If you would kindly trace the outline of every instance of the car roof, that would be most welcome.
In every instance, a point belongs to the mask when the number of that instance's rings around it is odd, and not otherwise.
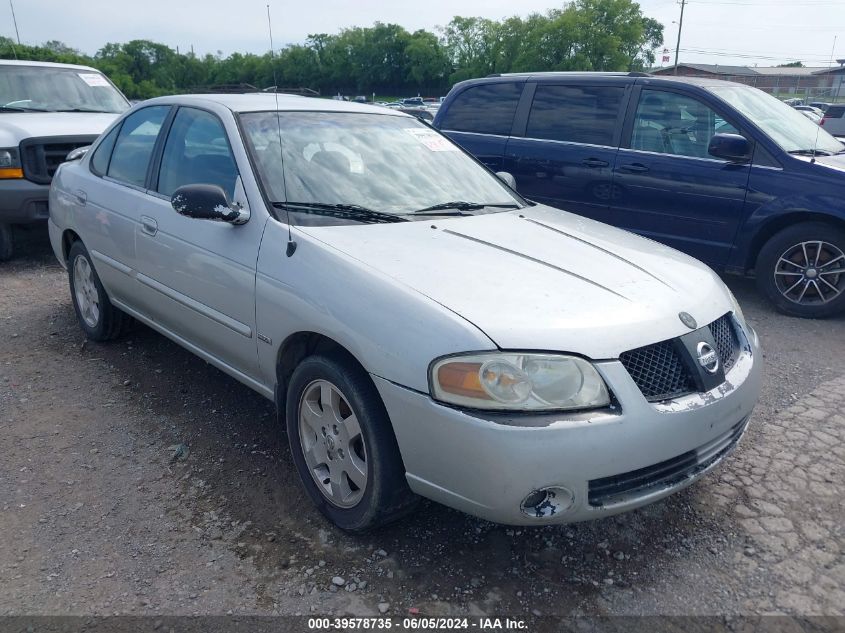
[[[0,66],[16,66],[39,67],[61,68],[66,69],[91,71],[96,72],[102,72],[90,66],[41,61],[19,60],[10,60],[4,59],[0,61]]]
[[[602,72],[580,71],[549,71],[551,72],[519,73],[507,73],[492,75],[483,78],[471,79],[462,82],[457,85],[469,85],[477,83],[493,83],[513,79],[544,81],[551,81],[570,78],[599,79],[604,78],[613,79],[628,78],[631,82],[639,81],[645,84],[658,83],[668,85],[679,83],[703,87],[729,86],[744,85],[729,81],[700,77],[672,76],[658,75],[642,72]]]
[[[245,94],[195,94],[166,96],[143,101],[144,105],[165,104],[207,106],[211,104],[221,105],[235,112],[249,112],[272,111],[277,109],[281,111],[307,111],[350,112],[408,116],[385,107],[338,100],[307,97],[281,93],[277,95],[272,93],[247,93]]]

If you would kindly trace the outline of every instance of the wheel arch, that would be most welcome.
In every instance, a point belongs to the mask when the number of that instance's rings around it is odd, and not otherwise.
[[[829,224],[845,231],[845,220],[835,215],[822,212],[813,212],[801,210],[793,210],[774,217],[764,223],[753,237],[746,257],[745,266],[746,271],[754,270],[761,250],[770,239],[782,230],[798,224],[810,222],[819,222]]]
[[[72,229],[67,229],[62,233],[61,242],[62,256],[64,261],[67,262],[69,257],[69,253],[72,246],[76,241],[82,241],[79,235]]]

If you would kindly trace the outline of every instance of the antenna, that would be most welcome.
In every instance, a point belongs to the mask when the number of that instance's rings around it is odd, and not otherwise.
[[[282,138],[279,107],[278,100],[278,85],[276,76],[275,59],[270,8],[270,4],[266,5],[267,10],[268,28],[270,43],[270,54],[274,85],[273,89],[275,101],[277,126],[280,150],[280,154],[282,177],[283,195],[287,203],[286,176],[284,166],[284,157],[282,143]],[[288,228],[288,240],[286,254],[289,258],[293,255],[297,248],[297,244],[292,238],[290,216],[290,209],[286,205],[286,221]]]

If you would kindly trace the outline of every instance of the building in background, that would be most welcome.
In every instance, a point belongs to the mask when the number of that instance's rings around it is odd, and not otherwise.
[[[696,77],[706,77],[737,82],[753,86],[777,96],[786,97],[799,97],[811,100],[834,101],[838,97],[840,101],[845,100],[845,64],[836,67],[754,67],[711,64],[683,63],[678,65],[676,74],[675,65],[651,70],[654,75],[672,75]]]

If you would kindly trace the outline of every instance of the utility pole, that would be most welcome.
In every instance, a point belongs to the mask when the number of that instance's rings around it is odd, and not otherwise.
[[[678,27],[678,33],[676,49],[675,58],[674,71],[674,75],[678,75],[678,68],[679,50],[680,46],[684,12],[685,4],[686,0],[680,0],[681,7],[681,11],[680,16]]]
[[[21,44],[15,13],[13,4],[13,0],[9,0],[11,10],[15,29],[17,42],[18,46],[22,45]]]

